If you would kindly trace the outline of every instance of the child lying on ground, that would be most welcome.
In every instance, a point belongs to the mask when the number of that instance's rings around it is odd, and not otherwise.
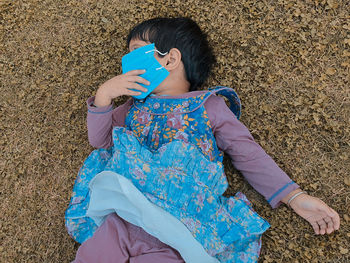
[[[322,201],[307,194],[285,174],[255,141],[247,129],[238,119],[240,115],[240,100],[231,88],[218,87],[208,90],[198,90],[209,75],[215,58],[205,36],[195,22],[187,18],[156,18],[141,23],[130,32],[127,42],[130,52],[122,60],[123,73],[109,80],[99,87],[95,97],[88,98],[88,134],[91,145],[97,148],[85,161],[76,180],[70,205],[66,212],[66,227],[73,238],[82,244],[77,253],[76,262],[256,262],[260,251],[262,234],[270,225],[254,211],[246,197],[240,192],[228,199],[222,195],[228,187],[222,164],[224,151],[230,156],[234,165],[257,191],[264,196],[274,209],[284,202],[311,224],[316,234],[329,234],[338,229],[340,222],[338,214]],[[135,97],[115,109],[112,100],[124,94]],[[226,96],[230,102],[230,109],[226,105],[225,100],[216,94]]]

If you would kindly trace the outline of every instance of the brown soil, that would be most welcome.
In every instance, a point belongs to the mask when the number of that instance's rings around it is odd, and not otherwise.
[[[94,94],[98,86],[120,72],[121,56],[127,52],[125,43],[127,31],[138,22],[157,16],[188,16],[196,20],[208,35],[217,55],[218,63],[206,86],[225,85],[235,88],[242,100],[244,107],[241,120],[250,130],[256,139],[286,172],[306,191],[322,199],[340,213],[342,229],[328,236],[315,236],[309,224],[284,206],[274,210],[236,173],[226,158],[227,172],[231,187],[230,194],[240,190],[247,194],[257,211],[270,222],[272,227],[264,235],[261,262],[349,262],[350,225],[349,171],[350,113],[349,101],[350,41],[350,1],[333,0],[223,1],[176,0],[168,1],[90,1],[42,0],[18,1],[2,0],[1,5],[1,58],[0,143],[1,188],[0,193],[0,262],[71,262],[78,246],[68,235],[64,226],[64,212],[68,204],[75,177],[83,161],[93,149],[87,142],[86,115],[86,99]]]

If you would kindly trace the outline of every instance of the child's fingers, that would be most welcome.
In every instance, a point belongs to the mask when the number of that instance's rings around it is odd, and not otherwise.
[[[128,76],[128,79],[126,79],[130,82],[134,82],[135,84],[135,82],[147,85],[150,85],[150,82],[147,80],[139,76]]]
[[[326,233],[326,229],[327,225],[325,221],[322,219],[320,220],[317,221],[317,222],[319,226],[320,231],[318,232],[322,235],[324,235]]]
[[[332,222],[333,221],[335,231],[336,230],[338,230],[340,226],[340,219],[339,215],[336,211],[331,208],[330,209],[333,214],[333,218],[331,215]]]
[[[141,70],[133,70],[129,71],[123,75],[127,76],[137,76],[145,73],[147,71],[143,69]]]
[[[321,232],[320,231],[318,223],[315,221],[314,222],[310,222],[310,223],[314,230],[317,235]]]
[[[340,219],[338,213],[327,205],[325,204],[324,206],[319,209],[323,212],[332,220],[334,227],[335,230],[338,230],[340,225]]]
[[[136,96],[140,95],[143,93],[129,89],[128,88],[125,95]]]
[[[142,86],[136,83],[130,82],[127,84],[127,88],[129,89],[133,89],[138,90],[143,92],[147,92],[147,88],[145,88]]]
[[[327,228],[326,230],[327,234],[329,234],[333,232],[334,231],[334,227],[333,222],[331,218],[327,216],[327,217],[324,218],[324,220],[327,224]]]

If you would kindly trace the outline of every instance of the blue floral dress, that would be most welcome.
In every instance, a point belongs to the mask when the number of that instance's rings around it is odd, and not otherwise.
[[[185,225],[192,235],[203,247],[208,254],[214,257],[220,262],[257,262],[261,246],[261,237],[270,225],[254,211],[244,194],[238,192],[235,196],[227,198],[222,195],[229,186],[223,170],[223,154],[217,147],[208,116],[203,103],[213,94],[219,94],[227,97],[230,102],[230,108],[239,119],[241,107],[239,99],[235,92],[229,88],[219,86],[197,96],[186,98],[155,98],[150,96],[143,100],[135,100],[125,119],[125,127],[113,127],[113,146],[108,149],[98,149],[93,151],[85,161],[80,170],[73,189],[73,195],[66,213],[66,224],[69,234],[76,240],[81,243],[92,236],[97,227],[93,219],[86,215],[90,200],[89,184],[96,175],[104,171],[112,171],[122,175],[129,180],[152,203],[174,216]]]

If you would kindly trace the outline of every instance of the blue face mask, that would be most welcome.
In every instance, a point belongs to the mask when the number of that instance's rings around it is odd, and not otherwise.
[[[139,99],[143,99],[149,95],[169,74],[169,73],[157,60],[154,56],[155,51],[162,55],[166,55],[168,53],[162,53],[156,50],[154,43],[138,48],[122,57],[122,70],[123,74],[124,74],[132,70],[140,70],[145,69],[146,73],[139,75],[150,82],[149,86],[139,83],[137,83],[149,90],[146,92],[142,92],[142,94],[137,96],[132,97]],[[140,92],[139,90],[136,91]]]

